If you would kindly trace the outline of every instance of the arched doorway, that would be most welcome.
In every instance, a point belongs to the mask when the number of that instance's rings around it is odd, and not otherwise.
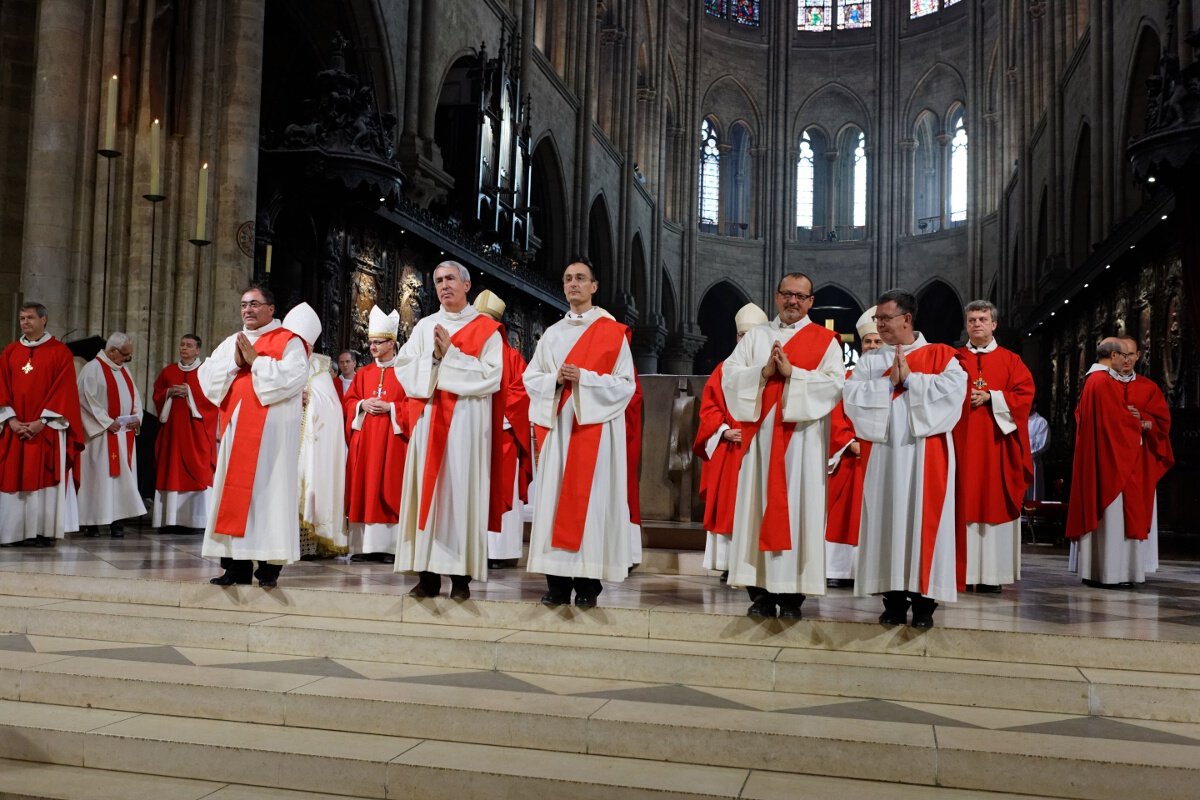
[[[962,337],[962,302],[954,289],[940,279],[934,279],[917,293],[918,308],[914,324],[915,329],[921,332],[928,342],[955,345]]]
[[[549,279],[558,281],[565,268],[569,254],[566,249],[567,238],[567,200],[560,158],[552,137],[546,136],[535,147],[532,157],[531,208],[533,244],[539,245],[532,263],[535,271]]]
[[[608,210],[603,194],[596,197],[592,204],[589,215],[588,256],[592,263],[596,279],[599,283],[598,295],[602,306],[610,306],[617,290],[616,282],[617,278],[614,267],[612,231]]]
[[[810,319],[817,324],[826,325],[828,320],[832,320],[834,330],[843,334],[854,334],[856,330],[855,325],[863,310],[857,300],[847,291],[837,286],[827,285],[816,290],[813,305],[809,312]]]
[[[736,332],[735,315],[740,308],[750,301],[738,287],[727,281],[719,281],[706,291],[699,305],[698,320],[701,332],[706,338],[706,342],[694,359],[694,374],[710,374],[716,365],[728,357],[736,344]]]

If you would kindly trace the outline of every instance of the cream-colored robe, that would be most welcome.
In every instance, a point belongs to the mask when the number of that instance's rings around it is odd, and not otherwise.
[[[121,467],[119,475],[113,478],[109,473],[109,454],[106,432],[113,419],[108,414],[108,389],[103,370],[112,371],[119,396],[120,415],[134,414],[141,421],[143,408],[140,395],[134,381],[132,396],[121,372],[128,372],[123,365],[116,365],[102,352],[83,367],[78,377],[82,422],[86,439],[85,448],[80,458],[80,484],[78,494],[79,525],[107,525],[115,521],[144,515],[147,510],[138,489],[136,452],[129,454],[127,433],[122,432],[116,436]]]

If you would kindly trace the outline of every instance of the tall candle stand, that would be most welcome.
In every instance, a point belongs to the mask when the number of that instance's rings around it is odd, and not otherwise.
[[[211,240],[195,239],[188,240],[195,248],[194,267],[193,271],[194,275],[194,284],[193,303],[192,326],[192,331],[198,331],[199,327],[198,322],[199,293],[200,285],[200,272],[201,252],[203,247],[211,244]]]
[[[144,199],[150,202],[152,211],[151,224],[149,271],[149,281],[147,301],[147,329],[146,352],[147,374],[146,392],[143,396],[150,397],[151,379],[152,372],[151,365],[152,335],[154,312],[154,292],[157,216],[157,208],[159,203],[166,199],[164,194],[143,194]]]
[[[106,160],[107,166],[105,215],[102,278],[102,309],[100,321],[100,335],[105,335],[107,322],[106,313],[108,270],[110,243],[110,222],[111,216],[112,196],[113,160],[123,155],[119,150],[104,148],[97,151],[99,155]]]

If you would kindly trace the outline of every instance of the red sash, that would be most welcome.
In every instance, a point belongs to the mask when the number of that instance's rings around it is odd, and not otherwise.
[[[795,423],[784,423],[781,405],[785,383],[784,377],[777,372],[767,381],[762,394],[760,415],[757,421],[742,423],[743,446],[734,453],[739,475],[741,463],[749,449],[749,443],[758,435],[768,413],[775,408],[767,483],[767,501],[762,520],[759,537],[759,550],[765,553],[791,550],[791,525],[787,491],[787,480],[785,460],[786,451],[795,428]],[[781,348],[794,368],[812,371],[818,367],[836,333],[820,325],[810,323],[796,332]]]
[[[238,420],[227,462],[227,468],[214,526],[215,533],[237,537],[244,537],[255,479],[258,459],[268,408],[260,402],[254,390],[250,367],[242,367],[221,404],[221,417],[226,426],[237,411]],[[279,328],[257,337],[253,347],[258,355],[277,360],[281,359],[287,345],[296,334],[286,328]]]
[[[443,461],[454,408],[459,395],[436,388],[428,401],[416,401],[422,405],[427,402],[432,405],[428,438],[428,447],[423,471],[421,499],[419,513],[418,530],[425,530],[436,484]],[[500,329],[500,324],[485,315],[479,314],[451,337],[451,344],[468,356],[478,358],[487,340]],[[493,427],[493,437],[499,434]]]
[[[581,424],[576,420],[571,432],[552,532],[551,545],[556,548],[577,552],[581,544],[598,453],[604,423]],[[564,359],[564,364],[571,364],[598,374],[611,374],[625,340],[625,326],[602,316],[592,322]],[[556,417],[561,413],[572,393],[571,382],[565,382],[556,411]],[[539,452],[549,429],[539,425],[534,427]]]
[[[119,390],[113,371],[107,364],[102,362],[101,370],[105,378],[107,394],[107,415],[114,420],[121,415]],[[106,434],[107,448],[109,456],[109,477],[118,477],[121,471],[118,436],[109,430]],[[135,446],[135,435],[133,429],[126,429],[127,464],[132,468]],[[135,395],[132,379],[126,369],[120,369],[130,395],[131,405],[129,413],[132,414]]]
[[[921,594],[928,594],[934,549],[949,481],[949,444],[945,432],[926,437],[922,474],[923,495],[921,499],[922,508],[920,582]],[[940,374],[951,360],[956,358],[956,351],[947,345],[937,344],[928,344],[905,355],[911,373]],[[966,555],[964,547],[956,552],[958,575],[965,575]],[[907,390],[902,387],[896,387],[893,392],[893,401]],[[890,374],[890,368],[884,372],[884,378]]]

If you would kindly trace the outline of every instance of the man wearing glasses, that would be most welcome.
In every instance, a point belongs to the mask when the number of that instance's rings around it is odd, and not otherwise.
[[[96,536],[98,526],[109,526],[111,538],[120,538],[124,535],[120,520],[141,516],[146,510],[138,488],[135,437],[141,430],[142,402],[132,377],[125,365],[133,359],[133,342],[127,334],[115,331],[107,340],[105,349],[83,367],[78,378],[83,429],[86,439],[84,451],[81,457],[78,501],[80,526],[85,535]]]
[[[855,591],[856,596],[882,594],[884,609],[879,622],[888,625],[907,625],[910,603],[913,627],[931,628],[938,601],[955,601],[957,584],[955,525],[955,458],[952,431],[961,416],[968,382],[952,346],[928,343],[914,327],[917,299],[903,290],[890,290],[879,297],[874,318],[884,346],[862,356],[844,389],[844,406],[859,438],[873,443],[865,475]]]
[[[1145,573],[1158,570],[1156,502],[1156,484],[1174,463],[1170,437],[1170,413],[1163,394],[1154,383],[1134,372],[1140,355],[1136,341],[1127,337],[1103,341],[1101,347],[1111,352],[1110,365],[1103,371],[1094,371],[1085,382],[1076,413],[1077,428],[1066,536],[1072,541],[1071,567],[1087,585],[1103,588],[1126,588],[1145,581]]]
[[[219,557],[226,572],[209,582],[218,585],[248,584],[256,576],[264,589],[274,587],[284,564],[299,561],[298,473],[303,391],[309,379],[309,354],[322,329],[315,312],[304,302],[292,310],[282,323],[274,317],[274,294],[265,287],[252,286],[241,294],[240,311],[244,329],[228,337],[199,368],[200,383],[206,397],[221,408],[220,439],[213,495],[202,551],[204,558]]]
[[[799,619],[806,594],[825,594],[825,560],[826,464],[830,430],[829,416],[840,399],[845,378],[840,341],[836,333],[807,318],[813,303],[813,281],[804,273],[790,273],[782,277],[774,297],[778,316],[770,323],[750,329],[723,365],[722,388],[731,417],[741,423],[742,442],[727,585],[746,587],[751,601],[749,616]]]

